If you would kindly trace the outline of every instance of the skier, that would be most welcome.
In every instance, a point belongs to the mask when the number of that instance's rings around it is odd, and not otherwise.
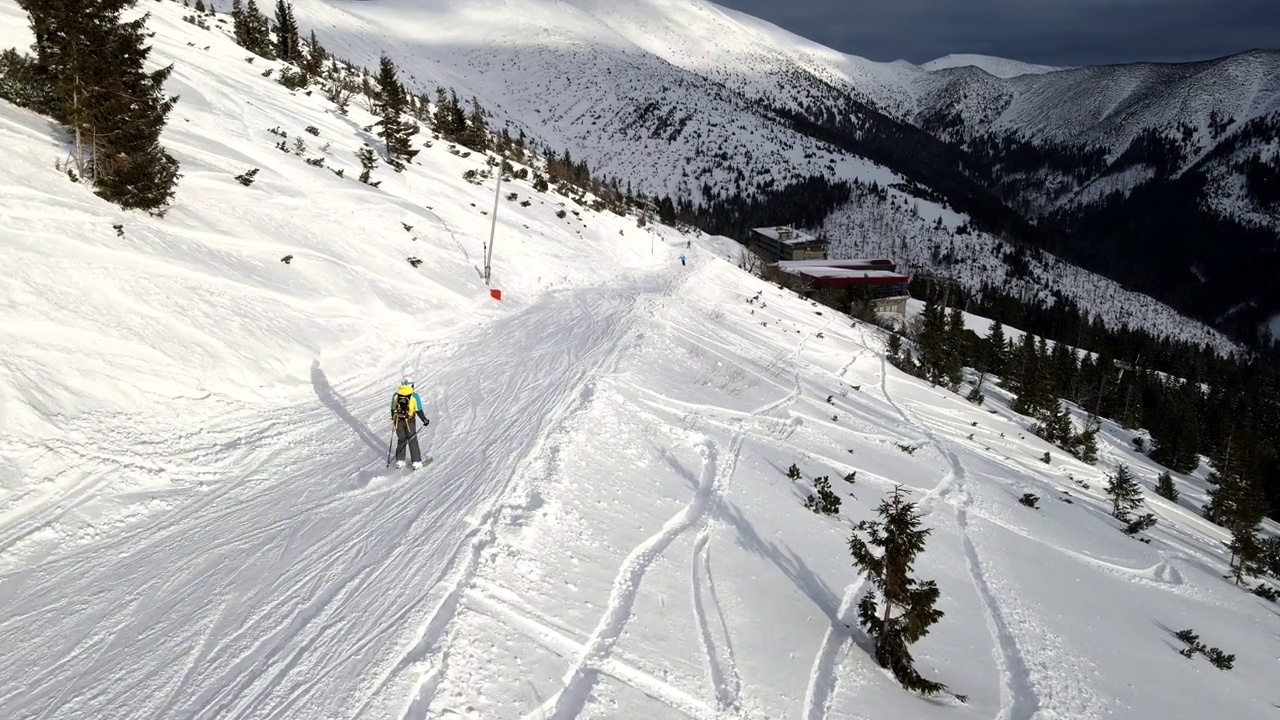
[[[683,267],[686,263],[686,259],[684,254],[679,255],[679,259]]]
[[[421,455],[417,437],[416,420],[421,418],[424,429],[431,422],[424,416],[422,401],[414,386],[414,382],[408,378],[404,378],[393,396],[391,407],[391,417],[396,434],[397,446],[395,455],[397,468],[405,468],[404,452],[407,444],[410,454],[413,469],[422,467]]]

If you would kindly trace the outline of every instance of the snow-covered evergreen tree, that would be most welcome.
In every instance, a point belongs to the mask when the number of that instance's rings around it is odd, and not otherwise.
[[[875,658],[877,663],[889,670],[906,689],[934,695],[945,690],[945,685],[922,677],[915,668],[909,646],[927,635],[931,627],[945,615],[935,606],[941,594],[934,580],[922,581],[910,576],[916,558],[924,549],[930,529],[922,528],[922,516],[916,504],[905,499],[906,491],[900,485],[876,508],[880,520],[865,520],[858,523],[849,541],[849,548],[855,563],[877,589],[862,598],[858,605],[858,620],[875,642]],[[872,547],[880,549],[879,555],[873,552]]]

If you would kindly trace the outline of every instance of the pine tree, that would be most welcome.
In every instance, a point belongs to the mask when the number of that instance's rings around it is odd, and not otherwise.
[[[1044,421],[1037,426],[1036,433],[1051,443],[1064,448],[1068,447],[1071,442],[1073,427],[1070,415],[1061,402],[1055,400],[1056,409],[1048,413]]]
[[[1156,517],[1151,513],[1145,513],[1136,517],[1132,514],[1143,506],[1143,500],[1141,488],[1125,465],[1120,465],[1109,479],[1106,491],[1113,501],[1112,515],[1126,524],[1123,532],[1132,535],[1150,528],[1156,524]]]
[[[952,307],[947,317],[947,328],[945,338],[945,347],[944,362],[941,372],[945,385],[952,389],[958,388],[963,377],[962,373],[965,359],[966,330],[964,320],[963,311],[958,307]]]
[[[1077,456],[1081,461],[1091,465],[1096,464],[1098,451],[1097,438],[1097,427],[1090,423],[1080,434],[1075,436],[1072,441],[1076,448],[1076,452]]]
[[[244,8],[240,0],[233,0],[231,13],[233,24],[233,33],[236,43],[243,47],[248,48],[251,41],[250,31],[248,18]]]
[[[921,354],[920,363],[925,378],[933,384],[944,383],[947,358],[946,319],[942,307],[932,300],[927,300],[924,309],[918,334],[916,340]]]
[[[164,95],[163,86],[173,66],[148,71],[145,65],[151,49],[146,44],[148,14],[123,23],[119,16],[137,0],[98,0],[69,6],[60,3],[26,2],[36,40],[39,60],[52,85],[56,119],[67,125],[75,136],[77,165],[95,186],[95,191],[102,197],[125,208],[155,210],[171,201],[179,177],[177,163],[158,142],[175,98]]]
[[[902,351],[902,346],[901,337],[896,333],[890,333],[886,349],[888,361],[893,365],[898,366],[900,362],[900,354]]]
[[[865,520],[858,523],[849,541],[849,548],[855,564],[877,589],[869,593],[858,603],[858,620],[874,640],[876,662],[889,670],[906,689],[934,695],[945,690],[946,685],[923,678],[915,668],[909,646],[927,635],[930,627],[943,617],[944,613],[935,607],[941,593],[934,581],[921,581],[909,576],[917,555],[923,551],[930,529],[921,529],[921,517],[916,504],[905,500],[905,492],[900,486],[876,508],[881,520]],[[880,555],[873,554],[872,547],[881,549]],[[884,600],[878,603],[876,590]],[[865,541],[858,533],[867,534]]]
[[[1133,512],[1140,508],[1142,504],[1142,490],[1127,467],[1122,464],[1117,467],[1115,473],[1110,476],[1106,489],[1106,493],[1112,500],[1112,516],[1124,522],[1129,522]]]
[[[478,152],[485,152],[489,149],[490,143],[488,129],[482,108],[477,98],[473,97],[471,112],[467,119],[463,144]]]
[[[993,321],[986,344],[987,352],[987,371],[998,376],[1002,376],[1006,368],[1006,342],[1002,324],[998,321]]]
[[[301,69],[311,78],[317,78],[323,74],[325,63],[328,58],[328,53],[318,40],[313,29],[310,34],[300,64]]]
[[[1161,473],[1157,478],[1156,490],[1157,494],[1171,501],[1177,502],[1179,496],[1179,492],[1176,488],[1170,473],[1166,471]]]
[[[276,9],[276,28],[277,38],[275,47],[278,58],[282,61],[300,65],[303,58],[298,27],[291,4],[285,0],[277,0]]]
[[[242,6],[239,0],[233,0],[232,12],[233,24],[233,30],[236,42],[249,51],[269,59],[275,59],[275,47],[270,35],[270,24],[268,19],[259,9],[254,0],[248,0],[247,6]]]
[[[411,161],[420,151],[412,147],[411,139],[419,130],[415,121],[406,116],[408,111],[408,97],[406,91],[397,78],[395,66],[387,56],[383,55],[380,62],[377,99],[374,110],[380,118],[375,124],[380,127],[378,134],[385,141],[387,162],[398,170],[404,170],[404,163]]]
[[[1232,443],[1229,439],[1225,454],[1219,462],[1221,467],[1208,476],[1210,501],[1204,508],[1205,517],[1231,531],[1232,536],[1226,547],[1232,552],[1230,562],[1231,575],[1239,585],[1245,576],[1257,576],[1263,561],[1263,545],[1256,529],[1265,516],[1267,507],[1266,498],[1257,484],[1245,475],[1240,453],[1232,453]]]

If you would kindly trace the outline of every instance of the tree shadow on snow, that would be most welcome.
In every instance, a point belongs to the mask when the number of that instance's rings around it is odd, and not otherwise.
[[[740,546],[769,560],[834,623],[840,622],[838,616],[841,599],[831,587],[809,567],[801,556],[787,546],[762,538],[751,523],[737,506],[725,499],[717,509],[720,515],[736,532]]]
[[[335,391],[328,381],[318,361],[313,361],[311,369],[311,379],[317,396],[323,405],[331,410],[351,428],[369,448],[380,454],[385,453],[385,448],[382,441],[363,423],[353,416],[346,408],[341,398]]]
[[[800,555],[785,545],[762,538],[739,507],[721,495],[713,500],[708,512],[717,515],[735,530],[739,546],[769,560],[807,597],[816,605],[829,620],[836,634],[843,636],[868,653],[874,652],[872,639],[856,624],[848,624],[840,618],[841,597],[820,577],[811,569]],[[697,493],[699,486],[699,476],[687,468],[668,450],[650,442],[657,454]]]

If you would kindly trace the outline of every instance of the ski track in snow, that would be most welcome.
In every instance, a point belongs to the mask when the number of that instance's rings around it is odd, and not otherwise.
[[[513,499],[497,504],[476,522],[466,559],[453,573],[445,596],[422,626],[414,643],[379,687],[384,688],[399,674],[423,664],[400,720],[423,720],[427,718],[448,665],[450,637],[447,630],[457,614],[464,597],[475,582],[476,573],[483,554],[495,542],[500,527],[517,527],[544,502],[539,489],[526,479],[532,475],[532,466],[540,462],[554,463],[559,450],[551,440],[553,434],[574,415],[588,407],[595,393],[595,378],[615,364],[622,347],[622,340],[637,314],[633,303],[624,314],[612,322],[605,340],[611,347],[606,355],[583,372],[583,379],[567,401],[545,416],[543,427],[526,458],[513,474],[516,484]]]
[[[622,634],[629,618],[642,580],[648,568],[674,540],[701,520],[719,486],[733,470],[733,459],[741,443],[740,436],[731,444],[728,461],[722,470],[718,470],[719,448],[712,439],[705,440],[699,450],[704,459],[695,495],[681,511],[669,519],[660,530],[638,546],[627,557],[616,576],[603,614],[564,680],[561,690],[536,709],[524,716],[526,720],[571,720],[582,714],[600,672],[599,665],[609,659],[610,653]]]
[[[589,397],[588,378],[616,352],[628,320],[634,316],[639,287],[552,293],[484,329],[449,357],[418,355],[428,413],[436,416],[425,441],[436,462],[409,478],[369,484],[380,473],[361,469],[381,461],[328,410],[279,410],[267,423],[280,437],[237,449],[237,477],[222,475],[207,492],[100,541],[88,542],[7,575],[0,597],[10,608],[0,639],[6,646],[32,649],[0,708],[43,706],[52,718],[72,705],[103,720],[143,713],[156,717],[264,718],[351,706],[357,715],[407,670],[420,673],[404,718],[423,718],[441,661],[438,647],[480,553],[498,525],[537,507],[539,495],[508,493],[523,458],[570,408]],[[35,522],[49,522],[44,509],[13,516],[3,529],[10,544]],[[233,418],[231,425],[208,424],[209,436],[248,437],[253,431],[247,418]],[[350,396],[371,396],[369,416],[382,418],[383,387],[346,389]],[[343,440],[318,449],[316,438],[336,437]],[[117,676],[126,658],[132,680]],[[265,467],[295,468],[272,476]]]
[[[695,541],[691,559],[692,569],[691,577],[694,611],[699,631],[699,641],[707,660],[709,675],[716,698],[717,716],[738,716],[742,713],[741,704],[742,681],[738,672],[729,629],[717,593],[711,570],[711,527],[707,526],[699,533]],[[713,625],[703,594],[708,597],[717,622]]]
[[[846,587],[836,618],[826,632],[813,662],[803,701],[805,720],[825,720],[829,713],[831,700],[835,693],[839,679],[836,671],[840,654],[844,650],[846,641],[852,638],[853,626],[856,621],[856,607],[866,587],[866,576],[860,576],[858,580]],[[917,427],[887,389],[887,361],[881,355],[880,384],[881,395],[902,417],[904,421]],[[926,492],[918,502],[923,507],[944,492],[954,482],[954,473],[948,473],[935,487]],[[859,324],[860,344],[865,348],[870,348],[863,328]],[[842,377],[858,358],[856,357],[841,372]]]
[[[578,632],[564,627],[556,619],[544,616],[509,590],[478,579],[467,592],[465,601],[468,608],[484,614],[506,624],[533,640],[540,646],[564,658],[578,657],[585,651],[587,638],[574,637]],[[716,713],[706,703],[633,663],[612,655],[596,666],[601,673],[637,689],[653,699],[694,718],[712,718]]]
[[[954,507],[954,521],[961,538],[968,573],[979,598],[993,644],[993,658],[1000,673],[1000,707],[995,720],[1029,720],[1041,712],[1061,713],[1066,717],[1094,717],[1103,710],[1098,705],[1098,699],[1081,678],[1084,670],[1071,662],[1071,655],[1014,593],[1001,589],[984,564],[971,535],[969,516],[973,501],[967,482],[968,473],[957,453],[932,428],[890,397],[886,387],[887,367],[882,364],[882,385],[886,398],[897,408],[903,419],[924,433],[933,447],[949,464],[946,476],[924,500],[945,499]],[[1162,571],[1159,565],[1149,571],[1157,577],[1177,578],[1176,571]],[[1080,560],[1096,562],[1084,555],[1067,552]],[[1024,646],[1029,637],[1034,648],[1029,652]],[[1024,635],[1021,642],[1014,633],[1015,626]]]
[[[718,644],[701,600],[704,581],[714,603],[718,606],[710,570],[710,544],[714,531],[712,519],[715,509],[723,500],[725,488],[732,478],[747,431],[746,421],[767,416],[793,403],[802,396],[801,377],[796,372],[793,386],[785,396],[734,420],[734,429],[723,463],[719,461],[720,447],[711,437],[704,439],[699,450],[704,460],[693,498],[656,533],[632,550],[617,573],[604,611],[586,644],[578,653],[558,692],[525,716],[524,720],[572,720],[584,712],[596,681],[612,658],[611,653],[624,631],[647,570],[678,537],[699,524],[703,526],[695,540],[690,577],[699,640],[706,659],[718,716],[741,714],[741,685],[727,630],[721,617],[722,641]],[[797,344],[791,357],[798,358],[808,340],[808,335]],[[671,703],[672,707],[687,713],[687,703]],[[650,696],[667,701],[658,694],[649,692]]]
[[[936,494],[929,498],[948,499],[955,495],[955,522],[965,550],[966,566],[972,582],[982,602],[983,611],[993,642],[993,656],[1001,675],[1001,708],[995,720],[1030,720],[1041,704],[1021,649],[1010,631],[1000,604],[992,592],[986,573],[969,533],[968,508],[972,500],[964,483],[967,473],[963,464],[948,444],[939,437],[935,431],[908,411],[892,397],[887,388],[887,359],[882,358],[882,386],[885,396],[899,412],[904,420],[924,433],[933,447],[948,463],[947,473],[935,489]]]

